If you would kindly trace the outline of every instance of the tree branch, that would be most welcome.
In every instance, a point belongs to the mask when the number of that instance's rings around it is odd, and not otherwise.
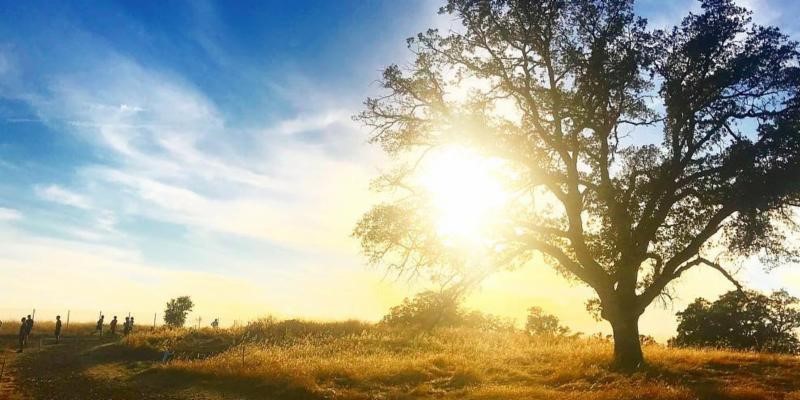
[[[743,287],[732,275],[719,264],[703,257],[698,257],[693,260],[679,268],[675,271],[673,279],[677,278],[683,273],[695,266],[700,265],[705,265],[711,267],[719,272],[729,281],[736,287],[738,291],[742,291]]]

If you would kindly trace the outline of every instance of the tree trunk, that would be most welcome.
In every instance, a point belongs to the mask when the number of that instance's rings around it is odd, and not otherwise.
[[[614,344],[614,357],[613,366],[617,369],[624,371],[633,371],[645,365],[639,336],[638,323],[638,316],[633,317],[612,319],[610,321],[613,330]]]

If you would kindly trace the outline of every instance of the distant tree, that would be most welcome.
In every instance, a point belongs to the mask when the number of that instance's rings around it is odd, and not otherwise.
[[[531,335],[537,336],[541,335],[546,336],[561,336],[565,335],[569,332],[569,328],[559,324],[559,320],[556,316],[545,313],[540,307],[530,307],[525,326],[525,332]]]
[[[411,298],[405,298],[401,304],[391,308],[388,314],[383,318],[382,322],[387,325],[397,327],[429,330],[438,327],[456,326],[462,321],[463,313],[458,296],[446,291],[424,291]]]
[[[731,291],[721,296],[717,301],[711,303],[699,297],[683,311],[677,313],[678,321],[677,336],[669,342],[674,346],[704,346],[787,353],[797,353],[800,348],[800,343],[794,329],[800,328],[800,311],[798,311],[799,299],[782,290],[774,292],[769,296],[751,291]]]
[[[412,298],[405,298],[401,304],[391,308],[389,312],[382,320],[383,325],[397,328],[424,331],[445,327],[469,327],[483,330],[500,331],[514,330],[512,322],[503,319],[492,315],[465,309],[461,303],[462,298],[459,292],[446,290],[444,291],[424,291],[417,294]]]
[[[482,312],[474,310],[466,313],[462,318],[464,326],[485,331],[489,331],[510,332],[516,330],[513,320]]]
[[[702,0],[700,12],[687,15],[676,27],[652,30],[634,13],[633,0],[506,0],[502,1],[448,0],[440,12],[458,20],[460,28],[443,33],[432,29],[407,41],[416,58],[406,69],[393,65],[384,70],[382,84],[387,92],[367,100],[359,119],[372,130],[371,140],[399,161],[374,184],[388,197],[362,217],[354,232],[370,262],[411,274],[450,267],[460,270],[464,258],[441,238],[426,212],[426,192],[415,178],[419,163],[434,149],[454,143],[473,148],[509,168],[508,187],[517,188],[503,217],[484,235],[486,271],[522,266],[540,254],[567,277],[585,283],[596,292],[599,315],[610,323],[614,337],[614,364],[629,371],[644,364],[638,325],[640,316],[655,299],[668,297],[671,282],[693,268],[707,266],[736,282],[721,261],[757,254],[769,266],[798,255],[785,241],[793,206],[800,205],[800,74],[797,44],[776,28],[753,25],[749,12],[728,0]],[[709,249],[726,249],[725,257],[710,256]]]
[[[655,338],[649,335],[640,335],[640,343],[644,346],[650,345],[654,345],[658,343],[655,339]]]
[[[167,325],[173,327],[181,327],[185,324],[188,313],[192,311],[194,304],[189,296],[183,296],[172,299],[166,304],[166,308],[164,312],[164,320]]]

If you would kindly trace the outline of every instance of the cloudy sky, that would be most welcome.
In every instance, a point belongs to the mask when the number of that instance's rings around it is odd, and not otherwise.
[[[367,268],[350,233],[357,218],[375,200],[367,189],[369,179],[387,164],[380,152],[365,144],[366,132],[351,120],[366,96],[380,93],[375,81],[386,64],[406,62],[405,38],[430,27],[458,29],[455,21],[435,14],[439,4],[430,0],[399,1],[211,2],[3,2],[0,12],[0,281],[0,318],[9,318],[35,307],[42,319],[71,310],[76,319],[92,319],[100,309],[109,314],[134,314],[147,321],[171,297],[188,293],[196,299],[197,314],[207,319],[219,316],[226,323],[269,314],[329,319],[348,318],[378,319],[391,305],[425,285],[384,279],[382,271]],[[529,268],[489,279],[470,299],[470,306],[521,319],[527,307],[539,304],[579,330],[593,332],[601,328],[582,312],[588,290],[566,284],[536,261]],[[712,273],[700,271],[684,278],[678,287],[683,291],[674,308],[649,310],[641,330],[663,337],[671,335],[674,310],[700,294],[715,296],[729,287]],[[789,0],[752,0],[741,3],[755,10],[757,22],[776,24],[797,38],[799,5]],[[752,263],[738,275],[759,289],[786,287],[800,295],[800,275],[788,268],[766,276]],[[666,26],[697,5],[693,2],[644,0],[636,6],[654,25]]]

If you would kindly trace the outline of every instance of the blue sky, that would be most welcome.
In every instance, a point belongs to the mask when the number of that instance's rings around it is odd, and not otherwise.
[[[134,241],[146,260],[183,262],[202,269],[204,260],[176,249],[183,245],[194,247],[185,224],[116,209],[129,198],[108,205],[107,191],[116,191],[123,176],[107,176],[145,169],[149,178],[162,161],[178,175],[183,167],[228,166],[232,168],[168,178],[186,181],[171,188],[187,188],[213,199],[235,199],[242,189],[257,187],[282,205],[295,201],[293,192],[275,188],[268,182],[285,146],[307,146],[333,162],[353,157],[364,138],[350,128],[349,115],[358,105],[381,66],[403,47],[402,39],[415,29],[412,22],[422,17],[408,10],[422,11],[424,4],[383,2],[315,2],[299,8],[286,3],[241,2],[230,8],[203,2],[141,3],[81,2],[33,6],[10,2],[4,9],[0,26],[3,73],[0,111],[3,127],[0,150],[7,178],[2,181],[2,206],[39,218],[25,218],[18,224],[42,234],[67,236],[101,209],[128,242]],[[224,237],[216,239],[245,252],[263,250]],[[267,243],[272,253],[283,256],[291,255],[281,243]],[[196,154],[183,154],[163,143],[170,140],[173,146],[189,146]],[[227,173],[250,176],[228,179]],[[115,238],[104,235],[105,242]],[[102,182],[104,177],[116,182]]]
[[[65,308],[152,312],[172,295],[190,294],[201,299],[206,315],[225,315],[228,320],[268,313],[338,318],[377,318],[387,306],[414,289],[381,279],[382,273],[366,269],[349,234],[356,219],[375,200],[367,191],[368,180],[386,163],[382,156],[364,143],[367,134],[350,119],[366,96],[379,93],[375,82],[384,66],[409,60],[404,38],[431,27],[458,28],[450,18],[436,15],[437,1],[306,1],[34,2],[4,1],[0,10],[0,225],[0,278],[10,286],[4,289],[0,316],[35,306],[56,312]],[[792,35],[800,30],[796,17],[800,8],[794,1],[752,0],[741,3],[755,10],[755,21],[779,25]],[[697,6],[695,2],[643,0],[636,7],[656,25],[667,25]],[[483,302],[501,309],[526,296],[523,289],[488,283]],[[585,292],[576,290],[574,304],[558,306],[580,309]]]

